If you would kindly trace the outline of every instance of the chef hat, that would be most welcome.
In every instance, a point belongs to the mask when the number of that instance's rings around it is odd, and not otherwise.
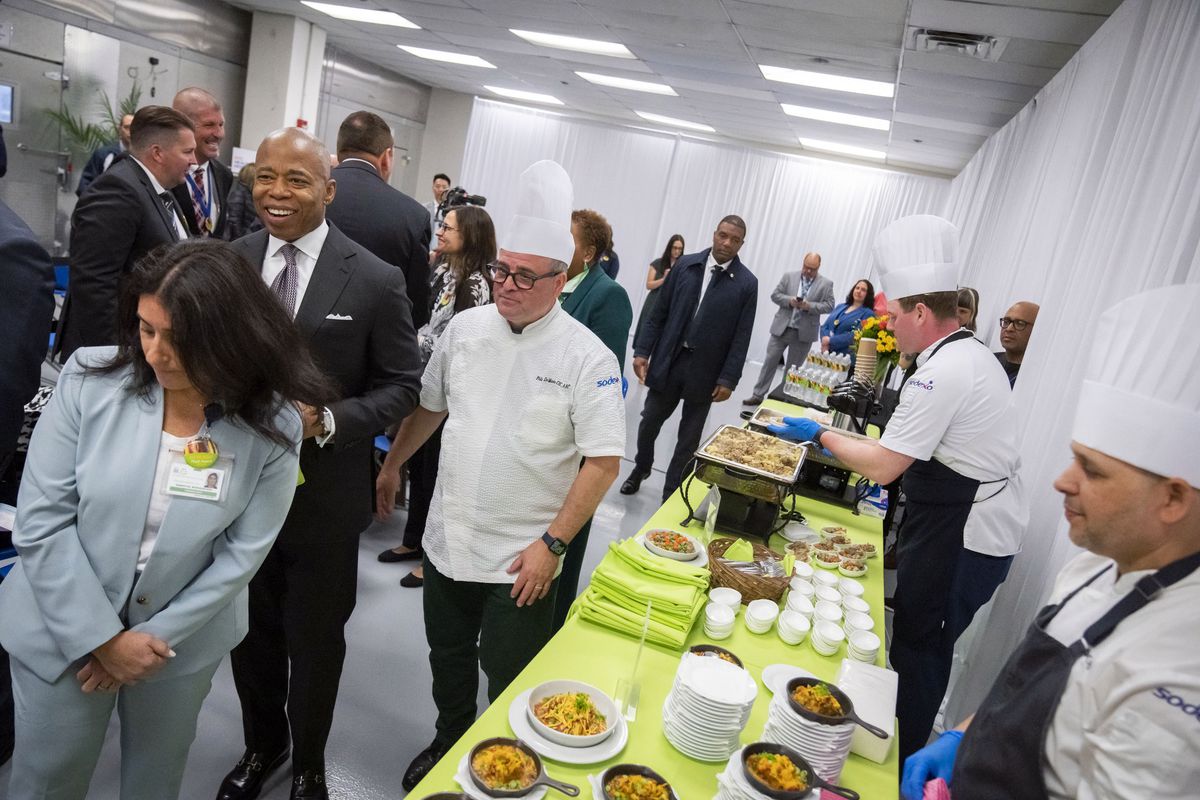
[[[915,295],[946,291],[954,291],[958,288],[959,268],[957,261],[958,229],[944,218],[930,215],[913,215],[896,220],[879,233],[875,241],[874,254],[879,267],[881,288],[889,298],[895,300]]]
[[[541,160],[529,166],[518,178],[517,209],[508,227],[500,248],[512,252],[546,257],[570,264],[574,255],[575,245],[570,226],[573,203],[573,184],[562,166],[551,160]]]
[[[1181,477],[1200,489],[1200,371],[1200,341],[1180,324],[1180,316],[1162,310],[1196,308],[1200,302],[1200,283],[1160,287],[1121,301],[1102,314],[1089,337],[1090,360],[1081,389],[1072,438],[1079,443],[1153,473],[1168,477]]]

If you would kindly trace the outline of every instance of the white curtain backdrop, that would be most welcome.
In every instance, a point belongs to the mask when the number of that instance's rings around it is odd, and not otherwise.
[[[1120,299],[1152,287],[1200,281],[1200,107],[1195,98],[1200,69],[1200,4],[1192,0],[1127,0],[1025,110],[989,140],[954,182],[946,213],[961,229],[965,254],[963,282],[981,293],[980,336],[999,350],[996,320],[1015,299],[1039,301],[1041,309],[1014,393],[1019,408],[1023,480],[1032,504],[1024,546],[996,599],[984,631],[965,651],[966,665],[951,692],[945,720],[951,725],[974,710],[1049,591],[1058,570],[1075,552],[1063,525],[1061,497],[1051,486],[1069,459],[1068,445],[1078,390],[1089,353],[1089,325],[1098,313]],[[1161,313],[1179,316],[1181,336],[1194,335],[1186,321],[1194,309],[1164,308]],[[1123,425],[1136,437],[1140,410],[1132,407]],[[1138,321],[1130,319],[1130,335],[1138,336]]]
[[[915,213],[938,213],[949,193],[949,181],[711,142],[690,137],[591,121],[485,100],[476,100],[468,133],[462,184],[472,192],[484,194],[501,243],[512,211],[517,175],[536,159],[551,158],[562,164],[574,182],[576,208],[593,208],[610,220],[621,265],[618,279],[628,292],[636,314],[646,293],[645,280],[650,261],[659,256],[672,233],[684,235],[687,253],[708,248],[718,221],[727,214],[738,214],[748,222],[747,240],[739,255],[760,281],[759,305],[749,359],[757,362],[765,350],[770,319],[775,309],[768,296],[785,271],[798,270],[804,253],[812,249],[823,254],[822,273],[833,280],[837,297],[844,297],[855,279],[870,275],[870,249],[877,231],[896,218]],[[757,363],[746,367],[743,386],[754,380]]]

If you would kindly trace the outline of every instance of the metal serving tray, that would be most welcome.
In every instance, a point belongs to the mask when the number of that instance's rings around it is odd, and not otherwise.
[[[798,444],[784,443],[788,446],[795,448],[799,456],[793,472],[788,476],[783,476],[707,453],[706,450],[720,435],[727,428],[763,438],[773,443],[781,442],[777,437],[732,425],[722,425],[699,447],[695,454],[698,461],[716,464],[743,475],[751,475],[781,486],[790,486],[796,482],[804,462],[808,448]]]

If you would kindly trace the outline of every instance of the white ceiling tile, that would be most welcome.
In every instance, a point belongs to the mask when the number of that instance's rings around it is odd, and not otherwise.
[[[1057,73],[1057,69],[1020,64],[1003,61],[991,62],[952,53],[929,53],[906,50],[904,54],[904,65],[906,70],[910,69],[949,75],[956,75],[1026,85],[1041,88]]]
[[[1107,15],[1099,14],[1081,14],[1032,8],[955,0],[914,0],[909,20],[909,25],[948,31],[1022,38],[1079,45],[1083,44],[1103,22]]]

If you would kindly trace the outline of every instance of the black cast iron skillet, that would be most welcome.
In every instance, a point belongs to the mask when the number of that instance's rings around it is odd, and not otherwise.
[[[468,756],[468,766],[472,780],[479,789],[492,797],[501,798],[514,798],[526,796],[537,786],[544,785],[553,788],[570,797],[577,797],[581,791],[577,786],[554,780],[548,776],[539,755],[521,740],[507,737],[493,737],[482,741],[473,747]],[[527,787],[520,789],[493,789],[479,776],[474,767],[475,756],[481,751],[494,745],[506,745],[514,747],[531,757],[538,772],[537,778]]]
[[[743,773],[755,790],[774,800],[800,800],[807,797],[813,789],[823,789],[848,800],[859,800],[860,794],[850,789],[835,785],[823,780],[806,760],[795,750],[785,745],[763,742],[747,745],[743,750],[742,757]],[[753,774],[748,765],[749,757],[761,753],[770,753],[787,756],[800,771],[808,772],[808,788],[801,791],[787,791],[770,788]]]
[[[608,784],[613,778],[624,775],[640,775],[663,784],[667,789],[670,800],[678,800],[668,781],[656,772],[648,767],[634,764],[619,764],[607,769],[602,775],[600,780],[605,800],[617,800],[608,791]]]
[[[743,664],[739,657],[730,651],[722,647],[710,644],[699,644],[691,647],[689,652],[694,654],[711,657],[715,654],[723,654],[729,657],[736,666],[740,668],[744,668]]]
[[[885,731],[861,719],[854,711],[853,704],[849,697],[841,690],[831,683],[816,678],[798,677],[789,681],[786,686],[787,698],[790,707],[799,714],[807,719],[826,725],[835,725],[856,723],[875,736],[882,739],[888,738],[889,734]],[[804,707],[793,699],[792,694],[795,688],[802,685],[813,686],[823,683],[841,706],[844,712],[844,717],[833,717],[819,714]]]

